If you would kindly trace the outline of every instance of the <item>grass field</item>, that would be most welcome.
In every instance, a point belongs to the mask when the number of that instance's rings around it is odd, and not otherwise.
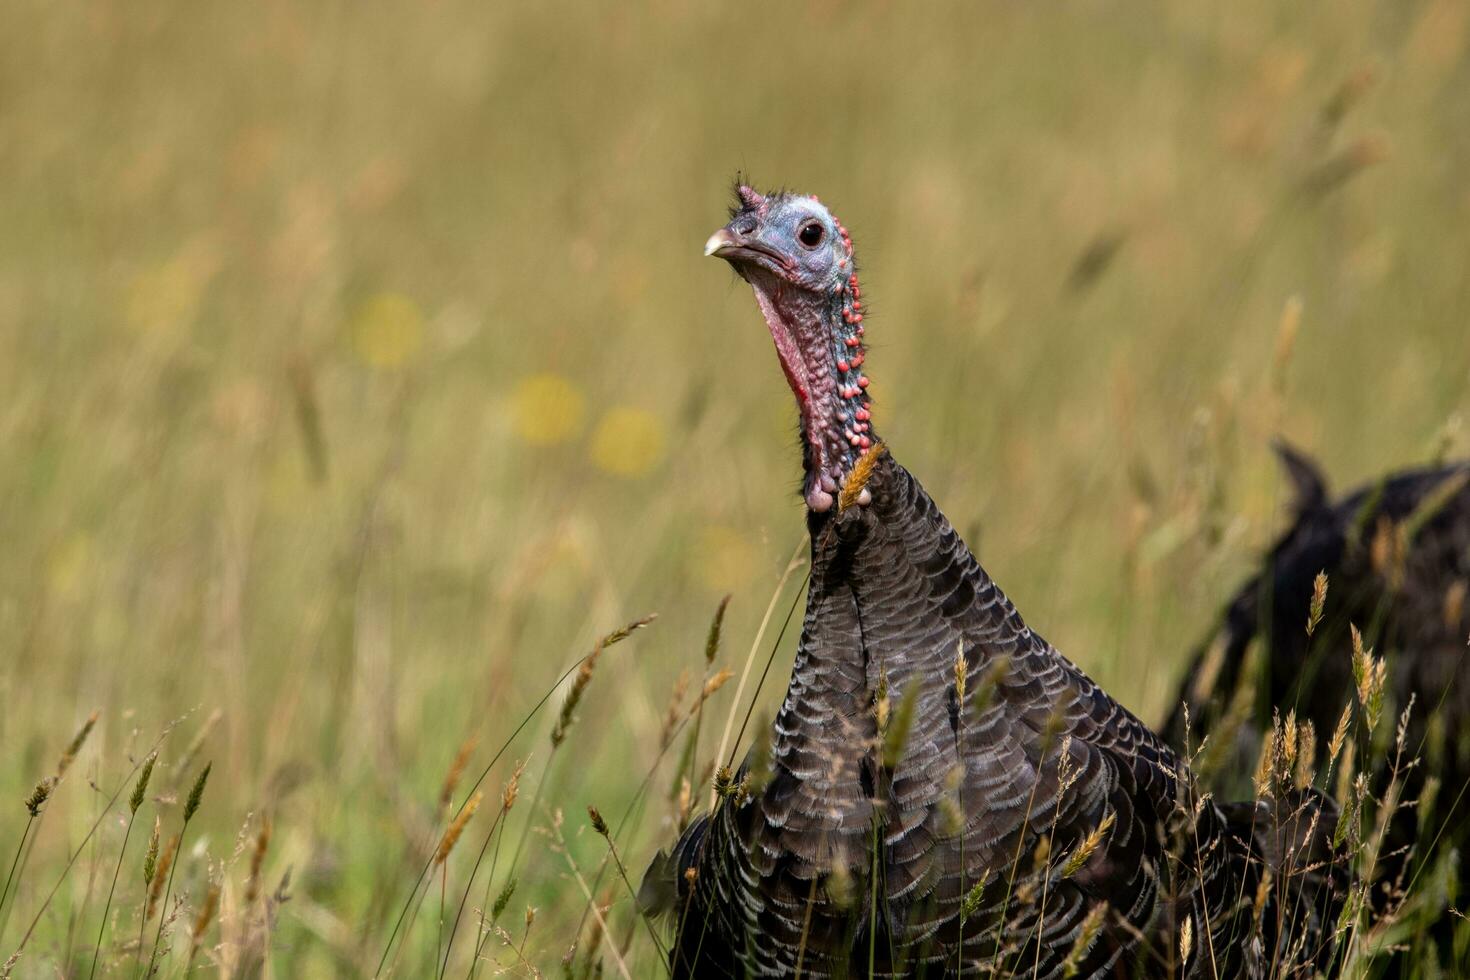
[[[615,826],[654,766],[676,677],[689,670],[686,710],[705,676],[744,667],[767,607],[774,610],[739,703],[732,679],[699,712],[698,771],[742,716],[802,576],[777,584],[803,539],[793,410],[747,288],[699,248],[722,219],[733,172],[820,194],[853,230],[877,314],[870,322],[877,429],[940,503],[1034,625],[1143,718],[1161,718],[1187,651],[1280,521],[1283,489],[1266,445],[1279,432],[1313,451],[1343,484],[1470,445],[1470,7],[1458,0],[1337,4],[946,4],[915,11],[886,3],[529,5],[465,3],[53,4],[15,0],[0,33],[0,742],[0,854],[21,859],[0,915],[0,963],[27,938],[16,976],[86,976],[125,831],[135,763],[160,752],[111,903],[98,974],[132,975],[144,892],[140,869],[156,814],[166,843],[206,762],[211,774],[141,948],[145,962],[162,914],[162,975],[371,976],[447,819],[439,798],[458,752],[467,750],[450,811],[529,711],[604,633],[651,612],[659,619],[601,656],[559,750],[550,741],[565,684],[485,777],[483,798],[395,954],[398,976],[429,976],[514,766],[524,760],[519,797],[477,877],[447,972],[466,976],[483,899],[518,881],[483,949],[482,974],[558,972],[588,907],[577,873],[610,905],[606,971],[656,975],[656,955],[584,814],[595,803]],[[633,879],[671,833],[669,796],[682,733],[616,843]],[[96,725],[33,822],[22,802],[95,710]],[[703,660],[708,622],[723,594],[733,594],[717,660]],[[795,636],[787,631],[758,703],[777,703]],[[190,933],[216,890],[191,961]]]

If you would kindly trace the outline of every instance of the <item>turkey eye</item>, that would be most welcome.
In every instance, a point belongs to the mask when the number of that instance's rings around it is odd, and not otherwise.
[[[798,239],[802,245],[808,248],[814,248],[821,244],[824,237],[824,229],[820,223],[813,221],[802,226],[798,232]]]

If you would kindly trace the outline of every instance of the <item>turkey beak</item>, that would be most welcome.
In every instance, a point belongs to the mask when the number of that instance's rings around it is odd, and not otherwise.
[[[728,258],[741,243],[729,228],[721,228],[711,235],[705,244],[704,253],[706,257],[712,256],[724,258]]]

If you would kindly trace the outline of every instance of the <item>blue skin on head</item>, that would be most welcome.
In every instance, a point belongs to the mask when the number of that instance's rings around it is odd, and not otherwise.
[[[808,474],[803,496],[811,510],[822,512],[832,508],[836,494],[861,453],[878,441],[871,429],[866,377],[862,374],[862,305],[847,231],[816,198],[781,193],[765,196],[741,185],[730,222],[709,238],[704,252],[727,260],[752,287],[773,339],[784,373],[798,401],[807,453]]]

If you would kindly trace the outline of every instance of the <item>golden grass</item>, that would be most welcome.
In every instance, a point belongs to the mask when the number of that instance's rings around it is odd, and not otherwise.
[[[324,1],[271,8],[67,9],[21,0],[0,39],[7,140],[0,154],[0,446],[0,694],[3,698],[0,843],[15,858],[0,921],[40,919],[17,971],[78,970],[99,927],[99,974],[130,971],[142,948],[136,844],[106,915],[102,891],[129,833],[118,806],[86,851],[74,851],[113,788],[140,789],[130,812],[164,820],[152,853],[174,838],[201,760],[215,765],[193,843],[169,858],[183,906],[172,941],[185,944],[222,861],[219,900],[194,964],[243,975],[373,974],[404,895],[467,793],[443,761],[506,738],[567,665],[608,627],[652,607],[664,615],[635,658],[607,658],[566,716],[558,765],[544,757],[559,698],[494,767],[539,751],[526,789],[553,808],[636,809],[640,782],[692,716],[664,700],[682,668],[697,669],[710,606],[733,590],[724,634],[751,654],[705,707],[728,718],[675,786],[670,822],[707,794],[704,766],[737,759],[754,687],[767,714],[780,698],[794,631],[788,631],[763,686],[753,679],[803,559],[790,400],[742,283],[698,256],[735,169],[822,194],[854,230],[879,312],[869,322],[878,425],[1033,622],[1127,706],[1154,720],[1167,708],[1182,658],[1279,521],[1286,494],[1266,444],[1280,430],[1317,452],[1341,481],[1464,450],[1470,364],[1463,341],[1470,203],[1463,185],[1465,19],[1454,3],[1299,10],[1248,0],[1224,19],[1201,9],[940,5],[918,20],[893,7],[812,5],[753,35],[749,11],[676,2],[567,12],[468,3],[390,4],[366,15]],[[584,918],[554,857],[530,846],[523,864],[504,856],[478,910],[481,968],[555,971]],[[633,870],[667,836],[653,807],[614,834]],[[633,972],[648,973],[652,951],[621,944],[629,910],[617,900],[605,939]],[[512,846],[549,824],[545,806],[502,805]],[[1362,747],[1342,727],[1329,746],[1350,795]],[[604,860],[603,842],[568,832],[565,848],[580,869]],[[792,75],[814,50],[841,50],[847,70]],[[418,929],[400,970],[427,970],[435,931]],[[247,812],[263,820],[235,866],[227,844]],[[151,783],[124,778],[168,726]],[[676,700],[700,702],[722,669],[708,666]],[[535,928],[503,941],[494,920],[518,922],[539,907]],[[474,847],[460,847],[444,867],[466,876]],[[1402,542],[1364,529],[1388,563]]]

